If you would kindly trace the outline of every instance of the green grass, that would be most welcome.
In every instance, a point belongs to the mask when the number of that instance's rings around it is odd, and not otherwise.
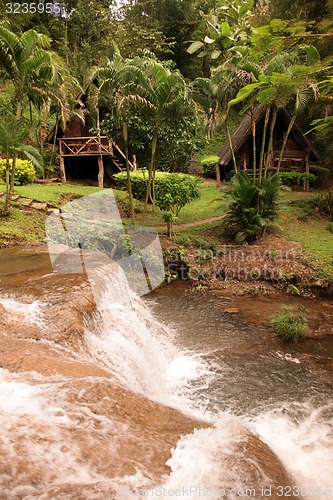
[[[328,229],[328,221],[317,215],[311,205],[311,201],[317,197],[317,193],[298,193],[297,198],[293,197],[293,199],[286,203],[282,211],[285,213],[288,219],[288,223],[284,225],[283,236],[290,240],[301,243],[304,249],[308,252],[311,264],[315,267],[322,276],[333,279],[333,235]]]
[[[9,217],[4,218],[0,218],[0,248],[20,243],[31,244],[43,243],[45,236],[45,214],[36,212],[24,212],[14,207],[12,207]]]
[[[175,231],[177,229],[177,225],[182,224],[191,223],[196,221],[208,219],[220,216],[225,212],[227,204],[220,199],[223,195],[221,191],[216,188],[215,182],[205,182],[200,185],[199,184],[200,198],[189,203],[184,207],[181,210],[178,216],[178,220],[174,227]],[[156,207],[153,214],[152,207],[149,205],[147,217],[145,221],[145,225],[152,226],[160,226],[164,225],[161,211]],[[143,209],[143,203],[136,201],[135,204],[135,208],[139,211]],[[140,223],[141,218],[138,214],[138,223]],[[217,198],[219,199],[217,201],[212,201]]]
[[[69,196],[72,194],[80,196],[83,196],[91,194],[100,190],[100,188],[89,186],[83,186],[72,184],[62,184],[55,184],[45,185],[37,184],[33,184],[25,186],[16,186],[14,189],[14,194],[19,194],[25,197],[34,199],[35,201],[46,202],[58,206],[62,205],[66,199],[66,195]]]
[[[307,316],[308,311],[302,306],[297,307],[293,306],[287,306],[285,305],[280,308],[278,312],[270,317],[270,324],[274,327],[277,332],[284,340],[288,341],[292,341],[296,342],[303,339],[306,334],[308,329]]]
[[[199,186],[200,198],[186,205],[180,212],[178,220],[178,224],[188,223],[220,216],[225,213],[227,204],[226,202],[222,200],[223,193],[216,188],[215,182],[205,182]]]

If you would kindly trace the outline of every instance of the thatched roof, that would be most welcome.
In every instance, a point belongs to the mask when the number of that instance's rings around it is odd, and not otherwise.
[[[232,145],[235,153],[238,151],[245,142],[252,134],[252,123],[250,110],[248,111],[240,124],[231,136]],[[304,151],[308,148],[317,161],[321,158],[311,142],[304,133],[296,121],[291,132],[291,134]],[[226,142],[221,149],[219,153],[220,161],[220,165],[227,165],[232,159],[232,154],[228,142]],[[282,119],[285,125],[286,130],[291,118],[290,113],[285,107],[279,110],[278,115],[279,119]],[[255,110],[255,120],[257,125],[264,116],[266,108],[262,105],[259,105]]]

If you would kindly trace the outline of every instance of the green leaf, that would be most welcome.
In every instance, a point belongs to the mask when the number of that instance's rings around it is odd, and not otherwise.
[[[211,59],[215,60],[216,59],[221,55],[222,51],[217,49],[213,51],[211,55]]]
[[[195,53],[197,51],[204,46],[204,43],[200,41],[195,41],[187,48],[187,52],[191,54]]]
[[[250,84],[247,85],[238,92],[236,98],[232,99],[229,103],[229,107],[240,103],[247,99],[253,92],[259,88],[260,84],[261,83],[258,82]]]
[[[229,24],[226,20],[225,22],[222,23],[221,28],[221,32],[223,36],[228,37],[229,37],[231,32]]]

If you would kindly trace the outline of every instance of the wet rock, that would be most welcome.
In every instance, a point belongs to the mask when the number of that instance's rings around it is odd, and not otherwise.
[[[238,314],[240,311],[240,309],[233,307],[228,307],[223,310],[224,313],[231,314]]]

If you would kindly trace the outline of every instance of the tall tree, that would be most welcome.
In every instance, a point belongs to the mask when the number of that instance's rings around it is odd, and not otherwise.
[[[16,116],[10,113],[3,114],[0,123],[0,152],[4,155],[6,162],[6,180],[5,178],[6,187],[5,198],[3,210],[3,215],[7,216],[10,210],[11,198],[14,182],[16,160],[19,155],[23,155],[32,162],[34,166],[41,170],[42,166],[42,157],[36,149],[30,145],[25,144],[28,133],[27,125],[22,118],[18,121]]]
[[[11,31],[6,23],[1,23],[0,28],[0,70],[4,79],[10,80],[13,88],[13,97],[16,119],[19,123],[22,117],[23,108],[26,103],[31,103],[40,108],[46,101],[51,100],[59,106],[62,117],[66,120],[66,92],[71,79],[60,57],[50,50],[50,38],[31,29],[19,35]],[[12,171],[12,179],[14,179],[16,153],[14,152]],[[12,180],[9,192],[9,207],[13,190],[14,180]]]
[[[128,117],[130,104],[137,106],[149,106],[148,102],[138,94],[134,81],[138,77],[138,73],[133,66],[118,54],[114,56],[112,60],[107,60],[103,67],[94,67],[90,72],[87,79],[86,86],[90,88],[90,101],[97,110],[97,116],[99,116],[99,108],[102,107],[110,112],[114,121],[121,123],[125,155],[128,189],[132,221],[134,225],[135,219],[130,173],[129,150]]]
[[[134,59],[133,64],[137,69],[137,77],[135,84],[139,90],[141,95],[149,105],[151,115],[153,122],[151,156],[148,168],[148,177],[147,190],[145,204],[145,214],[149,198],[154,204],[155,198],[154,185],[156,166],[156,154],[162,123],[170,121],[179,124],[186,122],[189,116],[193,117],[193,102],[191,97],[190,90],[184,78],[178,70],[171,70],[167,64],[163,64],[155,59],[150,57]]]

